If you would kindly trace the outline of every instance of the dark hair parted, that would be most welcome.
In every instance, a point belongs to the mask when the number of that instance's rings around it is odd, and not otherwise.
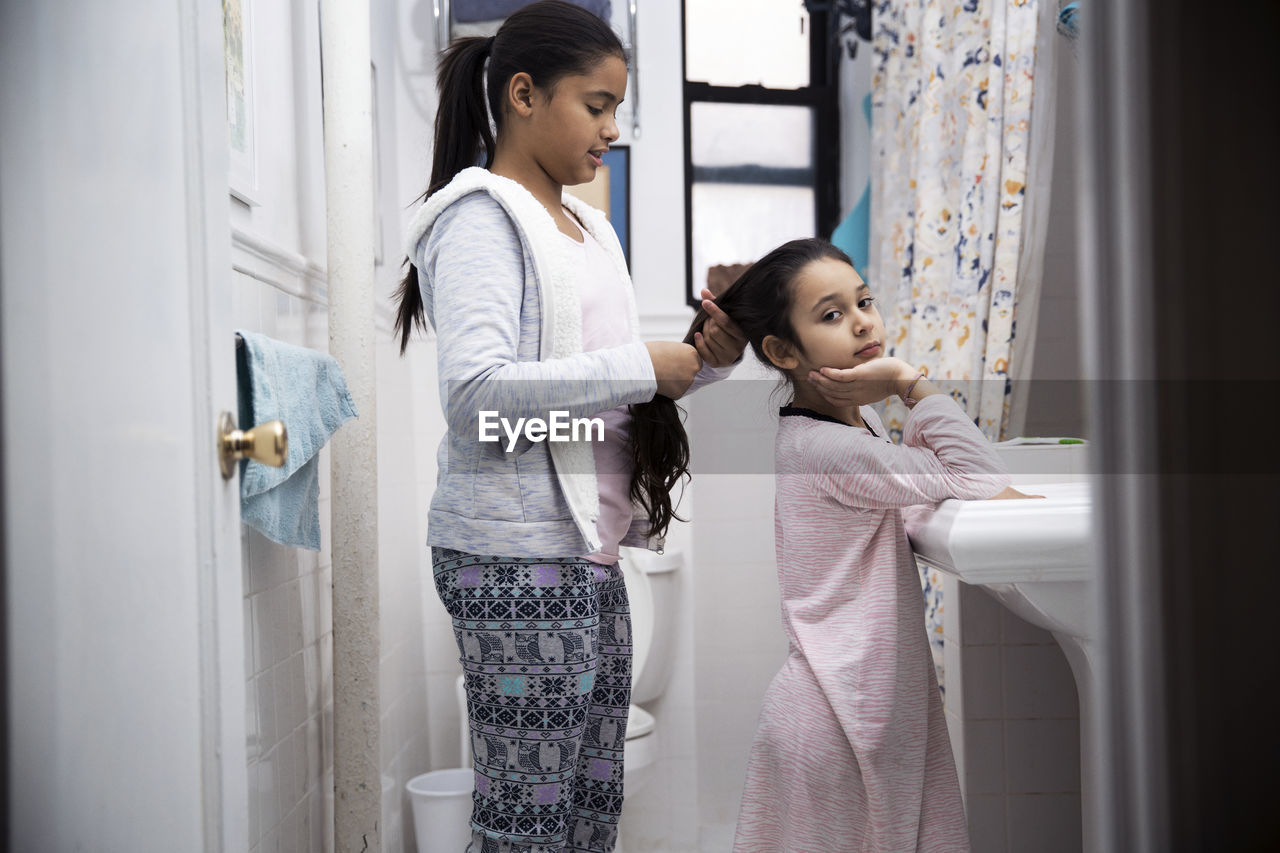
[[[502,100],[510,80],[516,73],[527,73],[537,87],[549,91],[564,76],[586,73],[609,55],[627,59],[623,44],[609,26],[592,12],[563,0],[539,0],[518,10],[505,19],[494,37],[465,37],[454,40],[445,50],[438,65],[439,106],[435,120],[433,164],[426,198],[443,188],[464,168],[481,164],[491,167],[496,151],[496,140],[489,127],[490,112],[500,135],[506,118]],[[406,258],[408,269],[393,297],[398,304],[394,328],[403,355],[414,327],[425,332],[425,314],[414,264]],[[484,101],[487,84],[488,110]]]
[[[815,237],[790,241],[776,248],[751,265],[716,299],[715,303],[741,328],[758,360],[763,364],[778,369],[763,352],[763,342],[770,334],[799,348],[800,342],[790,321],[794,289],[792,285],[801,271],[809,264],[821,260],[836,260],[854,266],[848,255],[827,241]],[[699,307],[685,340],[691,342],[695,332],[701,331],[708,318],[706,310]]]

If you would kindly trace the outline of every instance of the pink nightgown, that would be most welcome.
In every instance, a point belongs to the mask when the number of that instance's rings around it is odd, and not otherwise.
[[[923,398],[908,416],[901,445],[892,444],[873,409],[860,410],[876,435],[804,409],[783,408],[776,443],[776,545],[784,627],[790,640],[790,656],[767,690],[752,748],[734,848],[735,853],[896,853],[969,850],[967,827],[925,624],[919,573],[904,530],[903,508],[949,498],[985,499],[999,492],[1011,479],[991,445],[951,398],[941,394]]]

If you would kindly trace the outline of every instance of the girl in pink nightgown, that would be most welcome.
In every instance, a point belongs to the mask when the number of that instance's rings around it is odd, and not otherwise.
[[[966,821],[925,626],[919,573],[904,529],[904,510],[948,498],[1019,497],[994,449],[957,404],[908,363],[887,356],[884,326],[868,289],[846,255],[822,240],[797,240],[777,248],[747,270],[715,303],[743,329],[758,359],[785,374],[793,389],[792,404],[781,408],[775,455],[777,480],[775,534],[784,626],[790,642],[789,657],[767,691],[752,748],[734,845],[735,853],[799,853],[968,851]],[[893,444],[870,405],[892,395],[901,396],[911,408],[901,444]]]

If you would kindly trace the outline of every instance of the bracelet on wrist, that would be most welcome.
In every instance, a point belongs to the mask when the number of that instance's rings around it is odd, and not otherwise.
[[[905,391],[901,396],[903,403],[909,408],[913,407],[917,401],[911,395],[919,381],[926,376],[926,372],[920,371],[907,387]]]

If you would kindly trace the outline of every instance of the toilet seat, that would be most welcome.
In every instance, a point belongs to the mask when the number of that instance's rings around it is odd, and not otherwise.
[[[628,710],[628,719],[626,733],[626,741],[645,736],[653,731],[655,723],[654,717],[648,712],[638,706],[631,704]]]

